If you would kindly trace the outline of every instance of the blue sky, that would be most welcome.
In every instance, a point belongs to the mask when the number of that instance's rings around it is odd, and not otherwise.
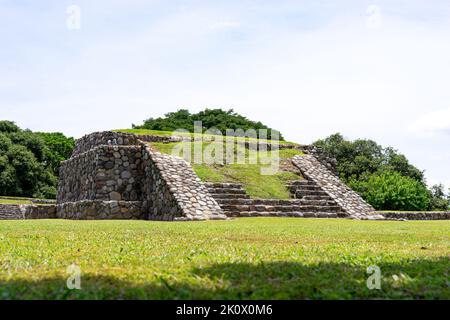
[[[0,0],[0,118],[11,120],[32,130],[59,131],[77,137],[95,131],[128,127],[147,118],[159,116],[182,107],[195,111],[208,107],[232,108],[253,119],[257,119],[281,130],[288,139],[302,143],[307,143],[339,131],[349,138],[372,138],[382,144],[393,146],[408,156],[417,167],[426,170],[429,183],[443,182],[450,187],[450,12],[449,0],[329,1],[148,1],[141,0],[49,1]],[[81,9],[81,28],[73,31],[67,28],[67,7],[74,4]]]

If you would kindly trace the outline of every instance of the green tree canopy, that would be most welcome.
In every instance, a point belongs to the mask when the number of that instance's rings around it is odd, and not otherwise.
[[[326,137],[328,138],[314,142],[314,145],[320,147],[329,155],[333,157],[338,161],[338,165],[337,169],[341,179],[348,182],[351,179],[363,179],[368,175],[382,171],[391,171],[398,172],[402,175],[408,177],[425,184],[424,172],[409,163],[407,158],[396,150],[390,147],[385,148],[378,144],[373,140],[359,139],[352,141],[347,140],[339,133]]]
[[[194,121],[202,121],[203,131],[213,128],[219,130],[222,134],[226,134],[226,129],[241,129],[245,131],[249,129],[256,129],[254,130],[264,129],[268,130],[267,139],[272,137],[271,131],[279,132],[268,127],[260,122],[252,121],[237,113],[232,109],[225,111],[221,109],[206,109],[198,113],[192,114],[186,109],[181,109],[177,111],[168,113],[163,117],[155,118],[150,118],[144,121],[143,125],[137,126],[133,124],[133,128],[138,129],[143,129],[169,131],[173,131],[177,129],[184,129],[194,133]],[[279,134],[279,139],[284,140],[281,134]]]
[[[69,158],[74,146],[74,139],[65,137],[62,133],[35,133],[29,130],[22,130],[11,121],[0,121],[0,195],[54,198],[56,197],[56,192],[57,178],[60,162]]]
[[[367,201],[377,209],[392,210],[449,210],[449,200],[442,185],[435,186],[428,190],[423,172],[411,164],[405,156],[391,147],[384,147],[372,140],[362,139],[351,141],[344,138],[341,134],[337,133],[313,144],[321,148],[329,155],[337,159],[337,170],[340,178],[361,195]]]

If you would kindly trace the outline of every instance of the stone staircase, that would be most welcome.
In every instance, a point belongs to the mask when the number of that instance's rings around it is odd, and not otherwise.
[[[331,197],[320,187],[313,181],[309,180],[296,180],[298,181],[293,181],[287,185],[291,193],[295,199],[299,199],[301,204],[307,206],[311,206],[315,207],[317,211],[330,212],[334,212],[339,217],[344,217],[347,215],[345,213],[332,197]]]
[[[370,205],[364,201],[362,197],[346,185],[332,172],[317,159],[317,158],[310,154],[293,156],[292,162],[300,171],[302,175],[306,180],[310,181],[311,187],[309,191],[313,191],[312,193],[308,193],[307,185],[303,186],[301,190],[305,196],[308,195],[314,195],[314,184],[328,195],[340,206],[346,217],[357,219],[368,219],[372,220],[377,219],[384,219],[381,215],[375,213],[375,209]]]
[[[252,199],[246,194],[241,184],[231,183],[204,183],[210,193],[220,206],[226,215],[230,217],[252,217],[263,216],[286,217],[321,217],[326,218],[339,217],[342,209],[325,193],[312,185],[296,182],[289,185],[290,190],[294,190],[298,198],[286,200],[270,199]],[[305,194],[300,192],[307,192]]]

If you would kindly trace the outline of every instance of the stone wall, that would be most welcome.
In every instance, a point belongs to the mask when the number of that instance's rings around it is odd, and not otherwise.
[[[208,192],[206,188],[194,172],[190,164],[180,158],[162,154],[151,150],[146,141],[170,142],[181,141],[182,138],[147,136],[140,140],[141,136],[111,132],[101,132],[85,136],[77,142],[72,158],[62,163],[58,188],[58,217],[73,219],[92,219],[96,217],[100,219],[143,219],[166,220],[192,220],[225,219],[222,210]]]
[[[450,218],[450,212],[444,212],[440,211],[442,212],[381,212],[379,213],[387,219],[392,220],[449,220]]]
[[[58,203],[71,202],[86,200],[138,201],[142,201],[141,179],[143,175],[142,158],[142,146],[107,146],[103,145],[94,148],[86,152],[73,157],[62,163],[60,171],[60,176],[58,188]]]
[[[9,220],[20,219],[24,219],[25,207],[24,205],[12,204],[0,204],[0,220]]]
[[[6,220],[29,219],[52,219],[56,218],[56,205],[44,205],[40,206],[36,205],[18,204],[0,204],[0,220]]]
[[[309,154],[313,156],[324,166],[335,175],[338,176],[337,167],[337,160],[334,158],[329,156],[320,148],[313,145],[303,145],[298,148],[306,154]]]
[[[24,216],[25,219],[54,219],[57,217],[56,214],[56,205],[39,205],[41,206],[33,205],[25,205],[25,209]]]
[[[98,132],[83,136],[83,137],[76,141],[75,148],[73,152],[72,157],[84,153],[97,147],[103,145],[112,145],[125,146],[138,145],[142,142],[178,142],[184,139],[180,137],[165,136],[147,135],[137,135],[129,133],[113,132],[107,131],[105,132]]]
[[[205,186],[194,172],[190,164],[183,159],[153,151],[148,146],[144,148],[144,159],[145,175],[144,190],[148,190],[144,199],[143,206],[149,213],[148,218],[152,220],[196,220],[219,219],[225,219],[226,217],[216,201],[212,197]]]
[[[308,180],[312,180],[320,187],[347,213],[349,217],[363,219],[367,217],[374,218],[383,218],[374,214],[375,209],[363,200],[359,195],[346,185],[336,176],[316,159],[313,155],[307,154],[300,156],[294,156],[293,161],[294,165],[298,167],[302,173]]]
[[[68,202],[57,205],[57,217],[63,219],[87,220],[108,219],[145,219],[145,214],[142,208],[142,201],[120,201],[82,200],[84,201]]]

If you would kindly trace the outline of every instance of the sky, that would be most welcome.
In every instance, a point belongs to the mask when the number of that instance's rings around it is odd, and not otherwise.
[[[306,144],[340,131],[348,139],[370,138],[385,146],[392,146],[408,157],[414,165],[425,171],[429,184],[441,182],[450,188],[450,2],[446,0],[360,0],[300,1],[230,0],[224,1],[78,0],[66,1],[0,0],[0,119],[14,121],[22,127],[37,131],[58,131],[77,138],[95,131],[130,127],[150,117],[157,117],[180,108],[186,108],[194,112],[209,108],[231,108],[253,120],[258,120],[281,131],[288,140]]]

